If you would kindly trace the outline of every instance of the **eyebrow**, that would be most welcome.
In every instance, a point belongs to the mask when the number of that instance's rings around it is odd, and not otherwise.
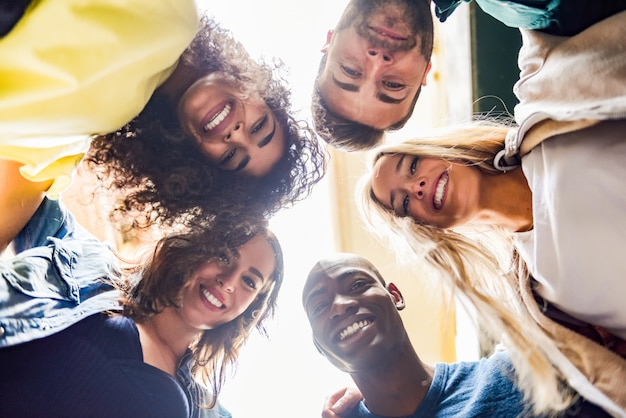
[[[400,99],[396,99],[391,97],[386,94],[382,93],[377,93],[376,98],[380,101],[384,103],[393,104],[399,104],[405,101],[408,96]],[[352,92],[358,92],[360,89],[360,87],[356,85],[342,82],[335,78],[334,74],[332,77],[333,82],[339,87],[344,90]]]
[[[318,295],[325,293],[327,293],[327,291],[326,287],[319,287],[307,294],[304,304],[306,310],[308,313],[310,300],[317,296]]]
[[[377,99],[382,102],[392,104],[399,104],[406,100],[406,97],[405,97],[401,99],[395,99],[383,93],[380,93],[376,95]]]
[[[276,120],[273,116],[272,118],[273,124],[272,131],[256,145],[260,148],[262,148],[269,144],[272,140],[274,136],[276,129]]]
[[[236,172],[240,171],[243,169],[247,166],[250,161],[250,157],[248,154],[247,156],[243,158],[236,168],[233,170],[231,171]]]
[[[265,282],[265,278],[264,277],[260,272],[259,270],[253,267],[250,267],[249,269],[251,273],[258,277],[262,282]]]
[[[359,90],[359,86],[352,84],[342,82],[335,78],[334,74],[332,77],[333,82],[339,87],[344,90],[352,92],[358,92]]]
[[[406,154],[403,154],[396,165],[395,172],[397,174],[400,172],[404,159],[406,156]],[[397,212],[394,207],[395,194],[395,190],[390,191],[390,205],[392,210],[397,213]]]
[[[349,279],[356,274],[362,273],[368,276],[372,275],[360,268],[355,267],[340,274],[335,280],[342,283]],[[319,286],[312,288],[315,289],[308,293],[304,301],[304,305],[308,312],[308,306],[309,300],[318,295],[324,293],[328,293],[327,287],[322,286]]]
[[[275,118],[272,118],[273,124],[272,131],[257,144],[257,147],[262,148],[269,144],[272,140],[275,134],[276,128],[276,122]],[[243,170],[249,163],[251,159],[249,155],[245,156],[233,171],[233,172],[237,172]]]

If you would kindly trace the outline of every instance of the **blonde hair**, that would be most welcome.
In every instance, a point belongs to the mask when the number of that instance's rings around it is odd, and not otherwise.
[[[364,222],[373,233],[393,246],[400,260],[409,263],[424,262],[431,267],[439,281],[452,291],[462,304],[471,304],[477,313],[477,320],[496,341],[501,341],[509,348],[517,375],[517,384],[535,414],[552,414],[567,408],[573,400],[572,394],[561,381],[561,374],[549,359],[560,344],[542,330],[530,315],[519,294],[518,277],[528,274],[513,245],[511,234],[496,226],[486,228],[479,232],[468,228],[461,233],[420,223],[409,217],[398,217],[378,201],[372,192],[372,177],[374,173],[370,171],[361,178],[356,189],[357,206]],[[384,145],[373,150],[370,156],[370,168],[382,155],[401,153],[450,160],[462,160],[486,172],[497,173],[493,165],[493,157],[502,148],[508,128],[487,123],[474,124],[441,129],[417,138]]]

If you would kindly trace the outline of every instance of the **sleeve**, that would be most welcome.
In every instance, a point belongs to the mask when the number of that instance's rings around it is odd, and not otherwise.
[[[447,19],[462,2],[469,2],[472,0],[434,0],[435,8],[435,13],[440,22],[445,22]]]
[[[10,259],[0,260],[0,347],[9,346],[54,334],[74,323],[84,315],[108,310],[119,309],[119,292],[114,289],[111,280],[120,276],[120,272],[115,255],[108,245],[97,240],[75,223],[72,216],[59,202],[45,199],[29,225],[20,233],[17,245],[21,251]]]
[[[73,216],[62,203],[57,200],[52,200],[45,198],[35,213],[20,233],[15,237],[13,242],[14,250],[16,254],[29,249],[48,245],[51,237],[61,240],[67,237],[72,237],[77,239],[92,240],[97,240],[76,222]]]
[[[38,210],[14,241],[16,256],[0,263],[0,275],[13,289],[30,298],[48,298],[78,304],[88,295],[86,290],[99,284],[101,278],[115,276],[119,273],[114,255],[109,246],[101,242],[78,224],[70,213],[59,201],[44,199]]]
[[[32,181],[54,180],[48,195],[54,198],[69,185],[76,167],[89,147],[92,135],[114,132],[139,114],[155,90],[172,74],[181,55],[193,39],[198,28],[198,11],[195,0],[62,0],[34,0],[19,21],[7,35],[0,38],[0,158],[21,162],[21,175]]]
[[[232,418],[232,414],[218,401],[214,407],[210,409],[200,409],[199,414],[199,418]]]

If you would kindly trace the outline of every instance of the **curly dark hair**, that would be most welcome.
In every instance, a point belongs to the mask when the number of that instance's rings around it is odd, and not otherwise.
[[[121,195],[120,202],[113,212],[123,219],[131,217],[133,228],[144,227],[157,223],[162,224],[185,223],[200,217],[207,218],[223,211],[256,210],[270,216],[279,210],[307,197],[326,171],[326,155],[313,130],[303,121],[297,121],[291,114],[290,91],[279,74],[283,64],[277,60],[270,64],[255,61],[232,35],[211,18],[204,15],[197,35],[182,55],[178,65],[184,67],[189,76],[188,85],[193,84],[197,79],[215,72],[225,73],[249,90],[257,92],[267,104],[284,130],[286,141],[286,149],[282,157],[267,175],[259,179],[223,171],[206,160],[196,142],[182,132],[174,109],[166,96],[157,90],[153,95],[144,110],[133,120],[116,132],[94,138],[86,159],[92,169],[110,190],[114,190]]]
[[[235,367],[239,352],[254,329],[266,335],[264,321],[275,314],[278,294],[284,277],[283,253],[279,241],[267,227],[266,219],[250,216],[242,218],[218,216],[214,221],[190,232],[167,236],[159,241],[151,257],[144,266],[131,269],[126,279],[117,285],[122,291],[123,314],[139,322],[143,322],[153,315],[160,313],[165,307],[179,306],[179,295],[199,267],[208,261],[218,262],[223,255],[232,256],[235,251],[254,237],[263,237],[273,248],[275,266],[271,276],[260,291],[258,296],[244,312],[233,320],[214,329],[201,332],[190,347],[191,363],[189,368],[198,381],[211,386],[213,396],[211,400],[203,399],[201,393],[192,391],[199,406],[213,407],[219,394],[228,370]]]

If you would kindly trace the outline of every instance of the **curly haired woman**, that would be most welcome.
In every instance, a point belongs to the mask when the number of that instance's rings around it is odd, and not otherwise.
[[[210,214],[239,207],[244,208],[259,207],[262,212],[270,214],[307,196],[324,171],[324,155],[313,132],[290,116],[290,90],[275,74],[277,68],[254,61],[240,43],[211,19],[204,18],[200,32],[183,55],[175,72],[155,93],[139,116],[117,132],[95,138],[87,160],[100,168],[111,181],[111,186],[125,194],[124,204],[117,209],[126,212],[137,212],[151,215],[142,219],[181,220],[179,215],[189,215],[190,209],[197,209]]]
[[[4,180],[0,190],[0,208],[6,215],[0,226],[0,250],[24,226],[38,205],[30,196],[54,198],[67,187],[76,168],[96,136],[89,162],[112,164],[98,173],[113,180],[110,185],[126,199],[121,208],[140,219],[136,224],[164,222],[220,212],[223,206],[235,211],[238,204],[270,214],[307,196],[324,172],[324,154],[312,131],[291,116],[289,92],[275,67],[254,61],[236,41],[207,16],[198,24],[198,13],[194,1],[157,3],[135,0],[122,4],[105,0],[86,3],[44,1],[32,3],[18,23],[0,41],[0,171]],[[41,40],[42,30],[51,27],[49,33]],[[64,27],[63,31],[52,30],[51,24]],[[211,86],[222,92],[213,98]],[[24,206],[24,200],[35,205]]]

